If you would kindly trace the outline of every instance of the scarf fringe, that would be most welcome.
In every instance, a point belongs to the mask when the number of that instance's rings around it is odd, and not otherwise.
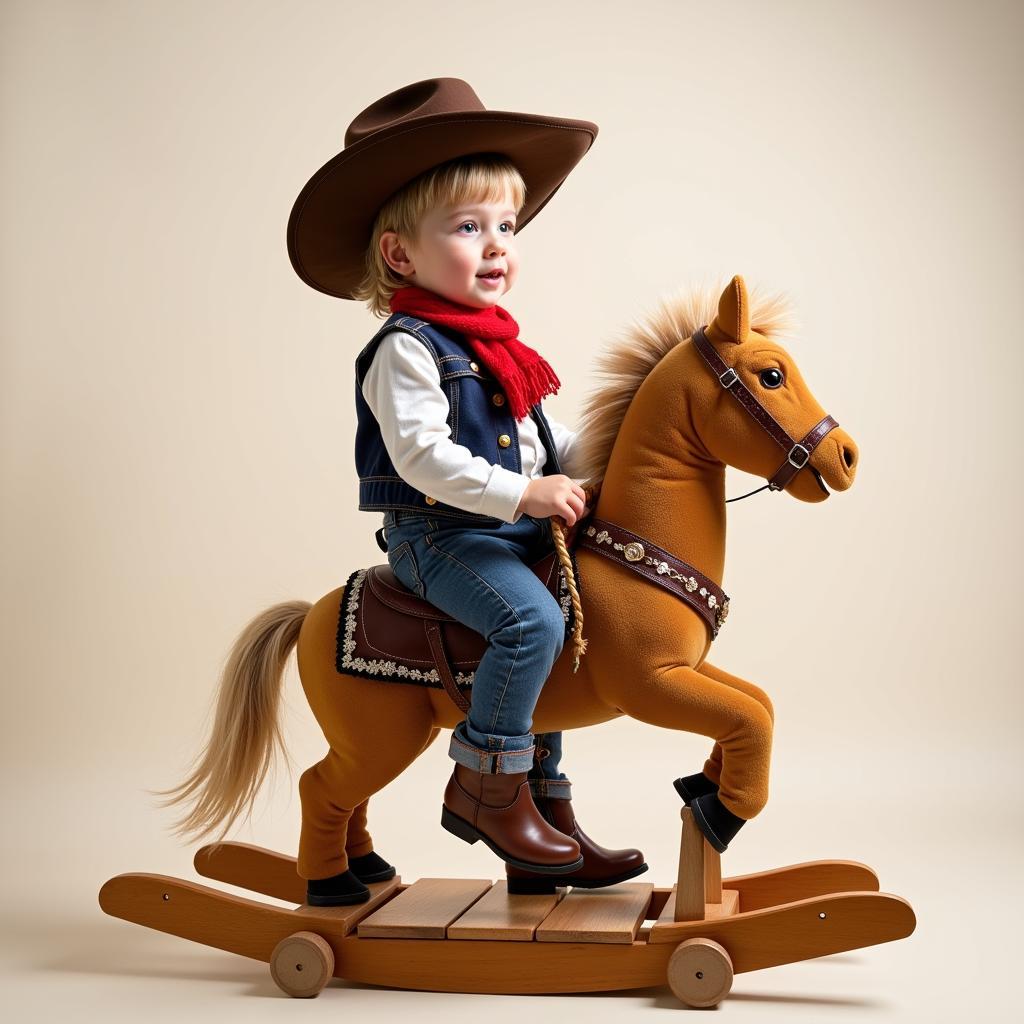
[[[508,389],[512,412],[516,419],[521,419],[528,415],[532,406],[529,400],[530,395],[536,396],[535,402],[539,402],[545,395],[556,394],[561,384],[552,367],[545,361],[538,361],[520,367],[522,378],[522,384],[516,380],[514,389]]]

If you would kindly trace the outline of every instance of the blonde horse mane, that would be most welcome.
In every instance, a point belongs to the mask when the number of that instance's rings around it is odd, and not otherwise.
[[[717,312],[719,299],[729,279],[721,283],[701,285],[663,299],[658,307],[641,322],[635,321],[620,331],[615,341],[598,356],[593,370],[606,380],[587,394],[579,420],[578,456],[582,479],[591,487],[603,479],[617,435],[630,404],[643,382],[656,366],[674,347],[690,338],[697,329],[711,322]],[[796,326],[791,300],[784,293],[766,294],[755,287],[749,291],[751,328],[769,339],[777,340],[790,333]]]

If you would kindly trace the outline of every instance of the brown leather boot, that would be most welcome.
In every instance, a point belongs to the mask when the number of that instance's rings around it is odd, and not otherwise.
[[[643,854],[639,849],[607,849],[593,842],[577,824],[570,799],[534,796],[534,800],[539,811],[561,832],[577,841],[583,855],[584,864],[582,868],[565,876],[547,877],[506,864],[507,890],[509,894],[554,893],[556,886],[569,886],[596,888],[612,885],[633,878],[649,869]]]
[[[578,843],[561,832],[542,817],[534,803],[526,772],[510,773],[481,773],[456,762],[445,792],[441,823],[444,828],[470,844],[481,840],[508,865],[543,874],[559,874],[578,870],[585,864]]]

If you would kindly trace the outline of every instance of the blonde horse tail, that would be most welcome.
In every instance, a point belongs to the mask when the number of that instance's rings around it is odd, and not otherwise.
[[[312,605],[301,600],[279,603],[260,613],[240,632],[230,652],[221,676],[214,722],[210,738],[185,781],[170,790],[149,791],[155,796],[164,797],[163,807],[192,802],[192,809],[171,827],[172,833],[183,837],[194,833],[198,839],[213,832],[223,823],[221,839],[244,811],[247,818],[251,815],[255,799],[278,750],[287,756],[278,719],[283,674],[288,658],[299,637],[300,628]]]

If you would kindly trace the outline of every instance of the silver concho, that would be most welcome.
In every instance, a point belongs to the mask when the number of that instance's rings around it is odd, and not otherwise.
[[[638,561],[644,557],[645,552],[643,546],[636,542],[631,542],[624,547],[623,552],[626,559],[632,562]]]

